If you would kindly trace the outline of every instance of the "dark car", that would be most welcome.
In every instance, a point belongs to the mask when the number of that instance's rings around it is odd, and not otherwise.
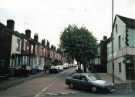
[[[100,91],[105,92],[113,92],[114,88],[114,86],[112,82],[107,82],[109,81],[102,80],[94,74],[90,73],[75,73],[70,76],[66,78],[65,82],[69,87],[70,88],[85,89],[89,90],[93,92],[102,92]]]

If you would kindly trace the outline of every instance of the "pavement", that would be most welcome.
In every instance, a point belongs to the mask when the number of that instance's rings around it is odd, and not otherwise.
[[[39,77],[45,74],[44,72],[39,72],[39,73],[32,75],[31,75],[27,77],[11,77],[4,80],[0,82],[1,83],[0,86],[0,91],[6,90],[6,89],[17,85],[25,82],[29,80],[31,80],[35,78]],[[46,75],[47,75],[47,74],[46,73]]]
[[[96,75],[97,75],[102,79],[109,81],[113,82],[112,81],[112,75],[107,73],[96,73]],[[125,82],[121,80],[120,79],[115,77],[114,80],[115,78],[115,84],[121,84]]]
[[[135,92],[132,90],[135,90],[135,79],[134,81],[132,80],[124,81],[116,77],[113,79],[115,79],[114,82],[115,88],[120,90],[123,91],[130,93],[131,92]],[[107,73],[96,73],[100,78],[104,80],[111,81],[112,83],[112,75]]]

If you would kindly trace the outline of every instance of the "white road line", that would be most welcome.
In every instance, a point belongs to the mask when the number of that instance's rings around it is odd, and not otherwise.
[[[56,77],[52,83],[51,83],[47,86],[37,93],[34,97],[40,97],[40,96],[43,92],[47,91],[47,89],[53,85],[57,80],[56,78],[58,77]],[[66,72],[70,70],[69,68],[68,70],[64,70],[66,71],[61,72],[59,76],[65,74]]]
[[[53,81],[53,82],[46,87],[42,89],[42,90],[33,97],[40,97],[40,96],[43,92],[48,91],[46,90],[54,84],[56,80]]]

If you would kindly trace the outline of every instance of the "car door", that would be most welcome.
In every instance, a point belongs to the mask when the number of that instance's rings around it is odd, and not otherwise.
[[[80,76],[80,88],[83,89],[88,89],[88,83],[89,85],[88,80],[85,76],[81,75]]]
[[[80,75],[78,73],[77,75],[75,75],[71,78],[74,78],[72,80],[72,84],[73,82],[74,87],[79,89],[81,87],[80,82]]]

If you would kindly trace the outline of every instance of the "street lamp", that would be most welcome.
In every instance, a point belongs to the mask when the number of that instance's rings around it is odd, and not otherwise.
[[[115,83],[114,68],[114,61],[113,50],[114,46],[113,41],[114,40],[113,35],[113,21],[114,9],[114,0],[112,0],[112,33],[111,37],[112,45],[112,82]]]

